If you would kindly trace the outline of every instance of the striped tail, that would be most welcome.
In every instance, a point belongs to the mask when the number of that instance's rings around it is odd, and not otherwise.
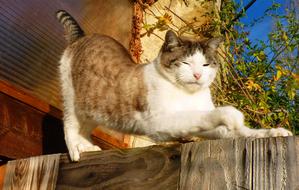
[[[71,44],[76,41],[80,38],[84,36],[85,35],[84,32],[79,25],[75,20],[70,14],[63,10],[60,10],[56,12],[56,16],[59,21],[63,26],[65,31],[65,37],[69,44]]]

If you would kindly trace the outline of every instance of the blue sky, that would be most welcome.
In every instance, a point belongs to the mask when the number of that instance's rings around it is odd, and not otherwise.
[[[253,20],[258,18],[264,15],[265,10],[270,7],[274,3],[278,3],[284,5],[287,3],[286,0],[257,0],[247,11],[245,16],[240,19],[241,23],[247,24],[251,23]],[[258,23],[252,27],[251,26],[250,32],[249,39],[253,41],[257,40],[255,39],[265,40],[267,39],[267,35],[271,30],[273,22],[271,18],[272,17],[266,17],[262,22]],[[246,6],[251,0],[235,0],[235,2],[240,3],[241,3],[242,7]],[[284,6],[283,6],[278,9],[278,13],[283,13],[285,8]]]

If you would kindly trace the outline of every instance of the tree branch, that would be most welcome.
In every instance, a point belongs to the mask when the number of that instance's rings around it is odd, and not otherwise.
[[[234,22],[240,18],[252,5],[256,2],[256,0],[252,0],[240,11],[232,21],[233,22]]]
[[[242,9],[235,17],[233,20],[232,18],[232,20],[227,26],[227,28],[230,28],[233,24],[233,23],[239,19],[240,19],[240,18],[253,4],[258,0],[252,0],[243,8]]]

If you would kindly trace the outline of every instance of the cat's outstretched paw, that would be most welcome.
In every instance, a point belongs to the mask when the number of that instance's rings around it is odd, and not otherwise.
[[[289,136],[293,136],[292,132],[290,132],[290,131],[283,128],[271,128],[273,129],[269,129],[268,137],[276,137],[280,136],[284,137]]]
[[[293,136],[292,132],[283,128],[273,128],[271,129],[250,129],[250,131],[246,134],[250,134],[246,136],[258,138],[273,137],[280,137],[278,136],[284,137],[289,136]],[[243,135],[245,136],[247,135]]]
[[[70,157],[72,161],[77,162],[79,161],[80,157],[80,153],[94,151],[100,151],[101,149],[101,148],[95,145],[83,143],[79,143],[73,146],[69,147],[68,148]]]

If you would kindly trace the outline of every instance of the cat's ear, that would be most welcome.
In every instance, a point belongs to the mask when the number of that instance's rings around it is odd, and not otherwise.
[[[222,37],[216,37],[212,38],[208,40],[207,39],[206,46],[207,47],[212,50],[215,51],[216,51],[219,46],[224,40],[224,38]]]
[[[166,33],[165,37],[164,48],[165,46],[166,50],[171,51],[173,48],[181,46],[180,45],[180,41],[177,35],[172,30],[168,30]]]

